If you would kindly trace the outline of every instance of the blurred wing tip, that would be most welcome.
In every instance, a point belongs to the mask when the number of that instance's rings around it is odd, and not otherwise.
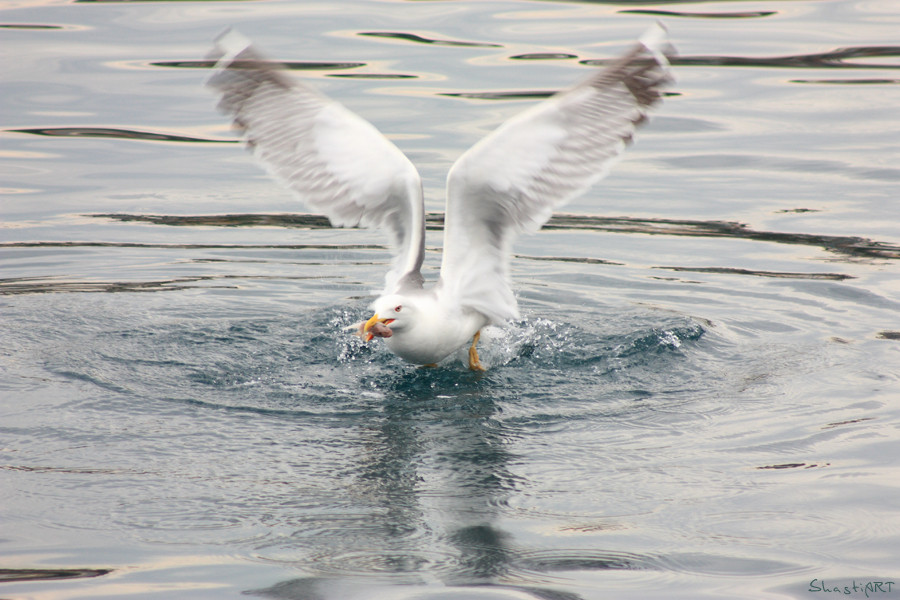
[[[667,29],[662,23],[657,21],[640,36],[638,42],[652,54],[654,60],[665,67],[669,67],[669,62],[668,57],[674,56],[676,53],[674,46],[669,42]]]
[[[646,30],[640,38],[640,42],[649,48],[654,47],[659,47],[666,43],[666,38],[669,32],[665,25],[658,21],[646,29]]]
[[[242,52],[251,46],[251,41],[233,28],[228,28],[215,38],[214,42],[216,46],[217,63],[226,65],[231,62]]]
[[[667,29],[662,23],[657,21],[644,32],[639,39],[640,43],[652,50],[661,50],[667,43]]]

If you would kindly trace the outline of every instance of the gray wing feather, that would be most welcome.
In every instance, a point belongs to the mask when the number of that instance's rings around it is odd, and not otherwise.
[[[455,163],[448,177],[444,251],[441,273],[441,289],[463,306],[478,310],[496,323],[518,316],[516,302],[509,285],[508,264],[512,241],[520,232],[536,230],[548,220],[553,210],[576,197],[603,177],[631,140],[636,127],[646,119],[648,109],[661,98],[661,91],[671,80],[664,52],[669,50],[664,30],[659,24],[645,34],[634,48],[593,76],[514,117],[471,148]]]
[[[257,158],[308,206],[327,215],[334,226],[380,228],[387,232],[396,250],[395,257],[385,282],[385,293],[410,286],[422,287],[420,270],[424,255],[424,212],[421,181],[416,169],[400,150],[366,121],[315,90],[289,77],[278,64],[266,61],[242,35],[229,30],[218,38],[210,58],[216,60],[215,72],[206,84],[220,94],[219,109],[230,117]]]

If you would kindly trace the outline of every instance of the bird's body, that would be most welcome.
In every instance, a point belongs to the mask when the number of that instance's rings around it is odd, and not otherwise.
[[[409,362],[421,365],[439,363],[456,350],[472,342],[474,335],[489,322],[480,312],[462,306],[443,297],[440,287],[427,289],[413,290],[404,295],[393,294],[381,297],[372,306],[378,320],[389,320],[390,334],[384,338],[385,343],[392,352]],[[402,310],[396,312],[398,305]]]
[[[381,337],[392,352],[415,365],[436,364],[470,343],[469,368],[482,369],[475,347],[481,329],[488,324],[502,324],[519,314],[509,282],[509,256],[516,235],[541,228],[553,211],[599,181],[630,140],[636,126],[646,119],[647,109],[658,100],[669,79],[664,30],[655,25],[634,48],[595,75],[512,118],[461,156],[448,173],[442,265],[438,282],[426,289],[421,272],[424,256],[424,204],[420,177],[409,159],[369,123],[318,92],[285,76],[277,63],[265,62],[244,37],[229,31],[217,40],[216,71],[208,83],[221,94],[220,109],[231,116],[258,158],[307,204],[324,212],[335,226],[364,226],[385,229],[395,246],[395,255],[381,296],[371,305],[375,314],[358,328],[360,336]]]

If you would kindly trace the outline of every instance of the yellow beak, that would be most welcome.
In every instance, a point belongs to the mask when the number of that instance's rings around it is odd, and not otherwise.
[[[394,321],[394,319],[388,318],[380,318],[376,312],[363,326],[363,339],[368,342],[374,338],[373,334],[369,332],[372,327],[377,323],[389,324]]]

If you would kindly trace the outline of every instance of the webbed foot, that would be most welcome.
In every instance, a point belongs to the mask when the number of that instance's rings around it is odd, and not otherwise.
[[[473,371],[483,372],[487,370],[480,361],[476,346],[480,336],[480,330],[474,335],[473,340],[468,352],[469,362],[468,368]]]

